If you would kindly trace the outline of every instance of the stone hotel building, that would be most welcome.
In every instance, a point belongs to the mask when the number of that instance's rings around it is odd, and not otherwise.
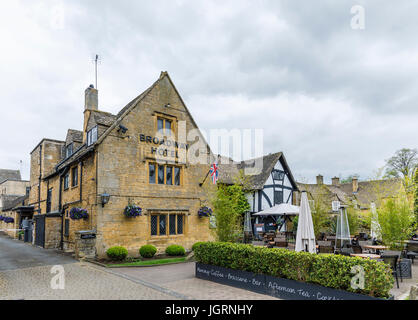
[[[68,130],[65,141],[44,139],[31,151],[31,164],[29,204],[34,210],[34,243],[45,248],[61,248],[65,250],[75,250],[79,230],[93,230],[95,238],[95,251],[98,256],[104,256],[109,246],[124,245],[132,255],[137,255],[139,247],[145,244],[152,244],[162,251],[170,244],[179,244],[188,249],[197,241],[212,240],[208,218],[198,217],[198,208],[207,205],[205,187],[211,180],[205,178],[213,161],[211,152],[168,74],[163,71],[158,80],[148,89],[132,101],[116,115],[98,110],[98,91],[92,86],[86,88],[83,131]],[[186,153],[191,146],[186,143],[185,133],[195,128],[202,147],[194,151],[203,159],[204,163],[190,163]],[[134,218],[124,216],[124,210],[129,205],[136,205],[142,208],[142,214]],[[88,213],[87,219],[71,219],[72,208],[86,209]]]
[[[98,110],[98,91],[91,85],[85,92],[84,122],[82,131],[68,129],[65,141],[44,138],[31,152],[30,192],[24,204],[16,212],[34,221],[32,243],[45,248],[59,248],[70,251],[103,257],[110,246],[120,245],[126,247],[131,255],[138,255],[138,249],[145,244],[153,244],[162,252],[169,244],[179,244],[190,250],[194,242],[213,240],[213,224],[208,217],[199,217],[198,212],[201,207],[209,205],[208,192],[211,185],[210,167],[215,161],[219,163],[219,183],[232,184],[236,175],[258,162],[262,164],[261,171],[251,174],[249,181],[250,189],[246,191],[252,214],[280,203],[293,201],[293,192],[298,189],[283,154],[279,152],[243,162],[228,161],[225,165],[220,157],[213,154],[166,71],[162,72],[158,80],[149,88],[132,101],[115,115]],[[141,216],[126,218],[124,211],[130,205],[139,206],[142,210]],[[78,219],[73,214],[88,211],[84,218]]]

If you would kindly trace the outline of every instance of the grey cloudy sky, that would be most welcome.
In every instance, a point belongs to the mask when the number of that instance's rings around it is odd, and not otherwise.
[[[201,1],[102,1],[26,1],[0,2],[0,94],[1,98],[0,155],[0,168],[20,168],[19,161],[23,161],[23,178],[29,178],[29,153],[43,137],[64,140],[67,128],[82,129],[84,90],[94,79],[93,57],[97,52],[102,59],[99,69],[99,102],[101,110],[115,113],[155,81],[163,69],[168,71],[200,128],[264,128],[264,153],[283,151],[295,176],[306,181],[314,181],[315,174],[322,173],[327,181],[334,175],[360,174],[361,178],[369,177],[397,150],[403,147],[417,148],[418,134],[418,46],[416,36],[418,29],[418,1],[307,1]],[[358,4],[365,7],[365,30],[351,29],[351,7]]]

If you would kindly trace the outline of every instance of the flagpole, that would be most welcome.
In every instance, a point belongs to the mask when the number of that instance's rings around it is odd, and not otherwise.
[[[212,167],[210,167],[204,179],[200,184],[199,182],[199,186],[202,186],[205,181],[207,178],[210,172],[211,168]]]

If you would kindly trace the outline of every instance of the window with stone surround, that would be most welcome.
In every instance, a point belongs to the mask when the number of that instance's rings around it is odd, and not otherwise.
[[[72,187],[74,187],[78,186],[78,167],[74,167],[73,169],[72,167]]]
[[[73,153],[73,143],[70,143],[66,148],[66,158],[70,157]]]
[[[173,119],[170,119],[162,116],[158,116],[157,119],[157,128],[156,128],[158,132],[163,134],[165,136],[171,136],[174,130],[173,125]]]
[[[97,141],[98,136],[97,125],[87,132],[87,146],[89,146],[93,144],[93,143]]]
[[[151,236],[160,236],[175,235],[179,235],[183,234],[184,230],[184,214],[177,214],[174,213],[170,214],[155,214],[151,215],[151,223],[150,228],[151,232]]]
[[[64,177],[64,190],[67,190],[69,187],[69,173],[67,173]]]
[[[180,186],[181,184],[181,167],[169,164],[165,164],[149,163],[148,167],[149,173],[149,184],[160,184]]]

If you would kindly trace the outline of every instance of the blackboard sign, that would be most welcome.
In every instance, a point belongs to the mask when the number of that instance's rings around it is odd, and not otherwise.
[[[329,288],[318,285],[264,275],[256,274],[244,271],[197,263],[196,264],[196,277],[202,279],[216,282],[222,284],[248,290],[259,293],[268,295],[282,299],[291,300],[380,300],[380,299],[365,295],[353,293],[346,291]]]

